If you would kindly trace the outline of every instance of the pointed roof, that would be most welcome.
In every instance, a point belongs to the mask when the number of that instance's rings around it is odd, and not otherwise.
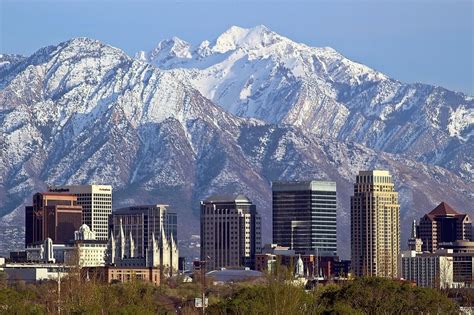
[[[433,216],[452,216],[461,215],[456,211],[451,207],[451,206],[444,202],[441,202],[438,206],[431,211],[428,215]]]
[[[413,220],[412,227],[411,237],[412,239],[416,239],[417,237],[416,227],[417,223],[416,220]]]

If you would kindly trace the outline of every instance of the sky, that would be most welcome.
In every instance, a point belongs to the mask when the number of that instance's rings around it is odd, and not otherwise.
[[[15,53],[28,55],[42,47],[80,36],[91,37],[120,48],[132,56],[139,50],[151,50],[160,40],[176,36],[192,43],[198,43],[206,39],[212,40],[233,25],[248,27],[264,24],[272,30],[293,40],[313,46],[330,46],[350,59],[360,62],[403,82],[423,82],[474,95],[474,0],[387,0],[357,1],[337,0],[333,1],[283,0],[137,0],[133,1],[113,0],[0,0],[0,53]]]

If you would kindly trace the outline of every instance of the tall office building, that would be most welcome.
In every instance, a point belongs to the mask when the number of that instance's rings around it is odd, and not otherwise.
[[[211,270],[223,267],[234,267],[243,266],[253,268],[255,264],[255,255],[260,251],[261,243],[261,228],[260,217],[256,210],[256,207],[246,196],[240,195],[234,196],[213,196],[201,202],[201,260],[206,261],[206,269]]]
[[[83,211],[82,222],[90,227],[92,231],[96,233],[97,240],[108,240],[108,234],[109,216],[112,211],[112,186],[108,185],[72,185],[70,186],[57,186],[48,188],[50,192],[70,194],[77,196],[77,204],[82,206]]]
[[[297,181],[293,182],[272,182],[273,202],[273,243],[293,249],[298,254],[315,254],[321,256],[329,256],[336,255],[337,251],[336,221],[337,213],[336,182],[324,181]]]
[[[81,225],[82,211],[82,207],[77,205],[77,199],[74,195],[69,195],[53,193],[36,193],[33,197],[33,205],[25,207],[25,246],[35,243],[42,242],[48,238],[57,243],[64,243],[74,238],[74,233]]]
[[[173,236],[174,241],[177,241],[177,214],[167,210],[168,205],[142,205],[140,206],[135,206],[122,208],[114,210],[112,214],[112,224],[114,236],[117,240],[122,230],[125,236],[132,236],[135,248],[135,256],[141,257],[145,257],[146,251],[153,235],[159,238],[162,234],[161,228],[168,239]]]
[[[356,276],[374,276],[394,278],[398,276],[398,262],[400,250],[400,208],[398,200],[398,194],[395,190],[391,174],[387,171],[375,170],[373,171],[360,171],[354,186],[354,194],[351,198],[351,238],[352,268]]]
[[[445,202],[442,202],[430,212],[421,218],[418,226],[419,236],[423,243],[422,248],[423,251],[434,252],[439,248],[439,243],[452,242],[459,240],[466,240],[468,241],[472,239],[472,222],[470,218],[467,214],[460,214]]]
[[[111,218],[112,228],[109,240],[107,258],[107,262],[114,266],[115,273],[123,269],[140,267],[159,268],[161,276],[169,275],[173,275],[178,269],[179,252],[177,244],[177,215],[167,210],[168,205],[143,205],[118,209],[113,212]]]

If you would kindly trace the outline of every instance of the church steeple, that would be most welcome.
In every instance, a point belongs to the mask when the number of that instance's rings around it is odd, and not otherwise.
[[[119,224],[119,241],[118,239],[119,245],[119,255],[120,259],[123,259],[125,255],[125,238],[122,223],[122,219],[120,219]]]
[[[109,242],[108,240],[107,257],[107,263],[112,265],[115,264],[116,254],[117,254],[116,249],[116,244],[113,232],[111,229],[110,233]]]
[[[412,227],[411,238],[415,239],[416,238],[417,238],[416,224],[416,220],[413,220]]]
[[[409,250],[419,252],[421,252],[423,243],[421,239],[417,237],[417,224],[416,220],[413,220],[412,227],[411,236],[409,240],[408,241],[408,246]]]

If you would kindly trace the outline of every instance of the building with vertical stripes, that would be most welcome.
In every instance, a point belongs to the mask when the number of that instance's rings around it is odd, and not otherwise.
[[[81,225],[82,211],[82,207],[77,204],[77,197],[73,195],[69,195],[54,193],[36,193],[33,197],[33,205],[25,207],[25,246],[37,243],[42,243],[48,238],[57,243],[63,243],[74,239],[74,233]]]
[[[388,171],[379,170],[360,171],[354,186],[354,194],[351,198],[351,251],[353,272],[357,276],[372,276],[392,278],[398,277],[398,262],[400,251],[400,206],[398,200],[398,194],[395,189],[392,177]]]
[[[337,206],[336,183],[327,181],[280,181],[272,183],[273,214],[273,243],[293,249],[298,254],[312,254],[320,256],[332,256],[337,254],[337,237],[336,233],[337,225]]]
[[[206,262],[206,270],[213,270],[224,267],[245,267],[254,268],[255,262],[255,255],[260,252],[261,242],[261,228],[260,217],[256,210],[256,206],[244,195],[237,195],[235,196],[213,196],[201,202],[201,260]]]
[[[73,185],[69,186],[61,186],[49,187],[49,192],[71,194],[77,196],[77,204],[81,206],[83,210],[82,217],[82,223],[90,227],[91,230],[96,233],[97,240],[107,240],[109,235],[108,231],[109,229],[109,217],[112,212],[112,186],[108,185]]]

